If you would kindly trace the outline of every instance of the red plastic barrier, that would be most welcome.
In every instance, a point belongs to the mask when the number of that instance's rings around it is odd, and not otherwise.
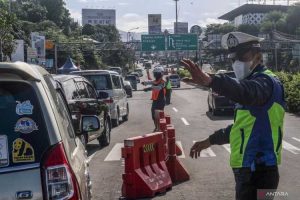
[[[168,115],[165,116],[165,117],[167,125],[171,124],[171,117]]]
[[[165,159],[164,148],[163,133],[154,133],[138,137],[130,138],[124,141],[124,148],[122,148],[122,156],[125,160],[125,172],[123,176],[122,194],[124,198],[131,199],[153,197],[158,193],[163,193],[172,187],[172,182],[166,164]]]
[[[170,125],[171,123],[171,117],[169,115],[165,115],[163,111],[157,111],[159,112],[158,116],[159,114],[159,130],[163,132],[165,132],[166,126],[166,125]],[[182,151],[176,142],[175,146],[176,144],[175,149],[176,147],[176,155],[178,156],[182,155]],[[161,117],[164,116],[166,117]]]
[[[189,175],[187,171],[179,160],[176,155],[176,148],[175,131],[174,127],[169,127],[171,126],[167,127],[168,143],[168,147],[169,155],[166,161],[167,167],[171,177],[173,183],[178,183],[186,181],[190,179]]]

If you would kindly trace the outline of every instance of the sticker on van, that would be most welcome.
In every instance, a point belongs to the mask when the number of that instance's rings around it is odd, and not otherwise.
[[[7,136],[5,135],[0,135],[0,168],[3,167],[5,167],[9,165],[9,155],[8,151]]]
[[[31,118],[23,117],[24,118],[20,118],[17,122],[15,126],[15,132],[20,132],[26,134],[30,133],[36,130],[38,130],[38,126],[36,124]]]
[[[27,142],[24,140],[20,138],[17,138],[13,143],[13,150],[12,155],[13,159],[13,163],[30,162],[34,162],[35,160],[34,150],[32,146]]]
[[[30,101],[28,100],[23,102],[17,101],[17,103],[18,103],[16,107],[16,114],[21,116],[24,115],[32,115],[33,113],[33,108],[34,108]]]

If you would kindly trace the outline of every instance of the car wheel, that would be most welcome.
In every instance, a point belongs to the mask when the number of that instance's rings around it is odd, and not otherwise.
[[[120,123],[119,119],[120,117],[119,108],[117,111],[117,118],[112,120],[113,121],[113,125],[114,127],[118,127]]]
[[[104,130],[99,141],[100,145],[104,147],[104,146],[108,146],[110,144],[111,134],[111,130],[109,122],[109,118],[108,117],[105,121],[105,125]]]
[[[128,121],[129,115],[129,105],[127,103],[127,108],[126,111],[127,109],[126,114],[123,118],[123,121]]]
[[[80,135],[80,139],[85,148],[86,148],[86,146],[88,142],[87,143],[88,140],[87,135],[88,134],[84,133]]]

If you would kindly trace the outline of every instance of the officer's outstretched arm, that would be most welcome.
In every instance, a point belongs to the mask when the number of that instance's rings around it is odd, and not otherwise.
[[[270,98],[272,94],[273,90],[273,82],[266,77],[262,76],[257,77],[251,80],[242,80],[240,81],[236,79],[231,78],[228,76],[221,74],[214,76],[211,85],[212,89],[219,94],[225,96],[234,101],[243,105],[261,106],[265,104]]]

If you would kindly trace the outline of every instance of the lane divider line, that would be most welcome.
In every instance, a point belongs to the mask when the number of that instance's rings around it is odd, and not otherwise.
[[[299,142],[300,142],[300,139],[296,138],[297,137],[293,137],[291,138]]]
[[[171,108],[176,112],[178,112],[178,111],[175,107]]]
[[[222,146],[230,153],[231,153],[230,144],[225,144],[223,145]]]
[[[186,126],[189,126],[190,125],[186,119],[182,117],[181,119]]]
[[[125,146],[124,145],[123,143],[116,143],[112,149],[109,153],[104,160],[105,161],[120,161],[121,159],[121,148]]]
[[[177,157],[180,158],[185,158],[185,155],[181,141],[176,141],[177,146],[178,145],[182,152],[182,155]]]
[[[282,142],[283,146],[284,149],[294,154],[299,154],[300,153],[300,149],[298,147],[294,146],[291,144],[290,144],[287,142],[283,140]]]
[[[205,149],[200,152],[200,157],[216,157],[216,155],[210,147],[206,149]],[[193,143],[197,142],[198,141],[193,141]]]
[[[95,156],[97,152],[95,152],[87,158],[87,162],[90,163],[90,162],[94,156]]]

